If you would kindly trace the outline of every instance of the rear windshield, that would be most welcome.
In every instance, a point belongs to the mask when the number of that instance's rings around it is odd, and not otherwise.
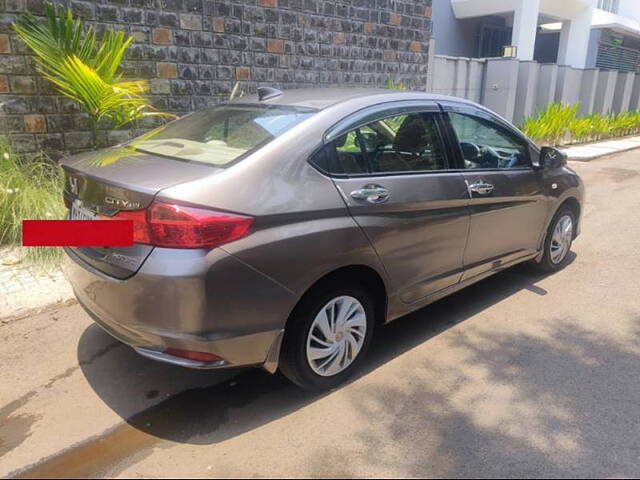
[[[262,105],[227,104],[217,106],[197,112],[175,121],[134,140],[130,145],[140,151],[166,156],[178,159],[201,162],[221,167],[228,166],[246,156],[315,114],[315,110],[303,108]]]

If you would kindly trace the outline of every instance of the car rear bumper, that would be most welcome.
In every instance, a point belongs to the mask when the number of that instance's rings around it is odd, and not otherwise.
[[[156,248],[136,275],[126,280],[120,280],[107,276],[95,269],[68,249],[65,273],[79,302],[96,323],[118,340],[133,347],[138,353],[152,359],[191,368],[207,369],[262,365],[272,372],[277,366],[277,358],[285,322],[296,301],[296,297],[288,290],[220,249],[207,252]],[[207,363],[166,354],[168,348],[209,353],[221,357],[221,361]]]

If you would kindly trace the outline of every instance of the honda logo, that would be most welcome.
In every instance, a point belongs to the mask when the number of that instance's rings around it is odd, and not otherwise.
[[[75,177],[71,177],[70,175],[69,180],[69,187],[72,194],[77,195],[78,195],[78,179]]]

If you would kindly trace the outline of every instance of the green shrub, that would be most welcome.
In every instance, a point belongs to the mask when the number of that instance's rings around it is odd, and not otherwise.
[[[44,157],[26,158],[12,152],[6,139],[0,138],[0,245],[21,245],[22,220],[29,219],[59,219],[64,217],[66,211],[62,196],[62,175],[61,168]],[[61,258],[61,249],[50,247],[25,247],[24,251],[28,260],[43,263],[55,263]]]
[[[552,103],[543,110],[539,112],[536,116],[527,118],[523,124],[522,128],[523,132],[532,138],[544,143],[556,145],[562,143],[568,131],[568,128],[572,120],[576,118],[579,105],[567,105],[560,103]]]
[[[585,117],[581,118],[573,118],[568,126],[568,129],[571,134],[571,138],[575,141],[587,141],[591,138],[594,133],[594,120],[590,117]]]
[[[407,89],[403,81],[402,80],[398,81],[397,82],[392,79],[388,79],[386,85],[388,89],[399,90],[403,91]]]
[[[615,137],[624,136],[640,132],[640,112],[628,112],[605,115],[597,113],[581,117],[578,116],[579,104],[569,105],[558,103],[554,103],[535,115],[526,119],[521,126],[522,131],[535,141],[542,144],[557,145],[568,143],[583,143]]]

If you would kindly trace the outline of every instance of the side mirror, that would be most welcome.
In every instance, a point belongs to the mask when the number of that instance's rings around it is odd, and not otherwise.
[[[555,148],[546,146],[541,148],[538,165],[533,165],[539,168],[552,169],[559,168],[567,164],[567,155],[563,152]]]

